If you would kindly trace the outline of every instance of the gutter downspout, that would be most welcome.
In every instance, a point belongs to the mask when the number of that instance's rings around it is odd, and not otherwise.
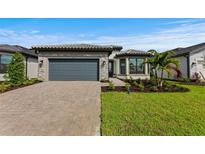
[[[187,58],[187,76],[190,80],[190,55],[188,53]]]
[[[26,78],[28,78],[28,73],[27,75],[28,71],[27,68],[28,70],[28,57],[26,55],[25,59],[26,57],[26,68],[25,66],[26,70]]]

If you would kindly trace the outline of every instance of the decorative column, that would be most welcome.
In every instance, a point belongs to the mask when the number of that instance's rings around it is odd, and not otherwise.
[[[146,62],[145,67],[145,74],[148,75],[149,74],[148,69],[148,64]]]
[[[119,75],[120,71],[119,72],[120,66],[119,59],[116,59],[115,64],[117,65],[115,67],[116,71],[116,75]]]
[[[124,59],[126,60],[126,76],[130,75],[129,74],[129,58]]]

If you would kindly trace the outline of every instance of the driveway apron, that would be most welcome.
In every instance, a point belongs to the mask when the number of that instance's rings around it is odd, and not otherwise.
[[[18,89],[1,94],[0,95],[0,135],[18,135],[16,136],[25,135],[49,135],[47,136],[56,135],[54,136],[63,135],[99,135],[100,123],[100,83],[93,81],[51,81],[39,83],[31,86]]]

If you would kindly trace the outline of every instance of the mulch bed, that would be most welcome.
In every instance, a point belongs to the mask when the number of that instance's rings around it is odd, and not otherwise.
[[[127,86],[115,86],[115,88],[113,89],[109,89],[112,87],[106,86],[102,86],[101,89],[102,92],[108,92],[112,91],[121,92],[143,92],[147,93],[154,92],[186,92],[191,91],[187,88],[176,84],[174,84],[167,82],[164,81],[163,87],[159,87],[157,86],[157,82],[153,80],[137,80],[139,81],[124,80],[125,83],[129,83],[130,87],[129,90],[125,87]]]
[[[190,85],[196,85],[201,86],[205,86],[205,82],[179,82],[179,84]]]
[[[191,85],[205,86],[205,81],[197,82],[197,81],[193,79],[190,81],[179,80],[171,79],[165,79],[168,81],[174,81],[178,83],[178,84]]]
[[[174,85],[172,86],[171,86],[168,88],[164,87],[160,89],[160,87],[158,90],[154,90],[150,87],[145,87],[143,91],[141,91],[141,89],[139,87],[135,86],[130,87],[130,92],[143,92],[147,93],[154,92],[186,92],[191,91],[187,88]],[[128,92],[125,86],[115,86],[115,89],[113,90],[110,89],[109,86],[102,86],[101,89],[102,92],[109,92],[113,91],[118,92]]]

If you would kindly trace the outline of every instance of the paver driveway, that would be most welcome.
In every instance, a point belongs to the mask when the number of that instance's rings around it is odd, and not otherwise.
[[[0,135],[97,135],[100,127],[100,82],[73,81],[66,82],[56,81],[57,82],[51,81],[53,82],[45,82],[26,87],[0,94]]]

